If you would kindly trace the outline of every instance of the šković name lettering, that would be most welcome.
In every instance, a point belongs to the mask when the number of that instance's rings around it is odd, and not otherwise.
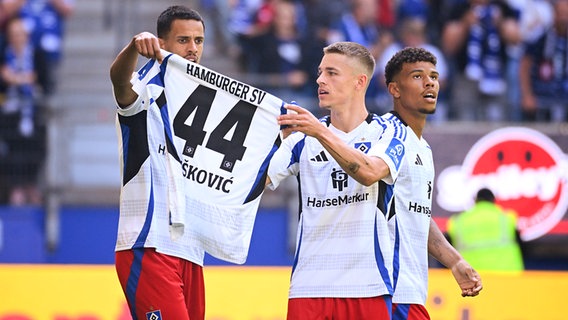
[[[233,95],[242,100],[249,102],[253,104],[260,105],[266,95],[266,92],[256,88],[250,86],[244,83],[234,80],[205,68],[203,68],[197,65],[188,63],[186,73]]]
[[[225,193],[230,193],[230,188],[234,181],[230,178],[226,178],[217,174],[212,173],[189,164],[186,159],[182,165],[182,172],[184,177],[189,180],[197,182],[199,184],[205,185],[210,188],[221,191]]]

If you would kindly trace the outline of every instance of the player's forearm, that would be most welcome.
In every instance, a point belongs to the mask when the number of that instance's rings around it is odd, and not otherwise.
[[[316,137],[324,147],[338,163],[344,171],[358,182],[366,186],[368,186],[380,180],[388,175],[388,167],[383,161],[376,157],[372,157],[368,156],[356,149],[349,146],[341,140],[326,128],[322,126],[323,129],[320,134]]]
[[[110,69],[110,77],[117,102],[122,106],[130,105],[136,99],[136,95],[132,88],[130,81],[136,67],[138,59],[138,53],[132,40],[117,56],[113,62]]]
[[[114,60],[111,65],[110,72],[110,77],[113,85],[118,86],[124,85],[130,83],[131,76],[135,69],[138,61],[138,53],[134,44],[134,41],[131,41],[128,45],[124,47]]]
[[[461,255],[447,240],[433,219],[431,219],[430,224],[428,242],[428,251],[430,255],[445,266],[451,269],[455,265],[463,259]]]

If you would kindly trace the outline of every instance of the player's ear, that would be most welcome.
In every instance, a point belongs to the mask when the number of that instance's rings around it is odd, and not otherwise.
[[[400,96],[400,91],[397,82],[393,81],[391,81],[388,85],[388,90],[391,95],[395,98],[399,98]]]
[[[357,82],[356,84],[358,88],[365,89],[367,86],[369,79],[368,81],[368,77],[365,73],[361,73],[357,78]]]

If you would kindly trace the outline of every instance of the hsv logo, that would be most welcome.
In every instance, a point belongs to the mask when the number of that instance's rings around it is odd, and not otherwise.
[[[568,208],[568,158],[552,140],[539,132],[532,129],[517,127],[509,127],[491,132],[474,144],[465,158],[463,165],[446,168],[439,174],[437,203],[446,210],[456,212],[469,208],[478,189],[488,186],[495,194],[497,203],[505,208],[514,210],[519,216],[518,224],[523,240],[533,240],[547,233],[561,220]]]

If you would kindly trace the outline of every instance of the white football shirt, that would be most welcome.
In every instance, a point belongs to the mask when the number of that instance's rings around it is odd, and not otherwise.
[[[255,218],[265,186],[268,163],[281,141],[277,118],[284,110],[282,100],[264,91],[187,60],[175,54],[168,54],[160,66],[165,89],[161,92],[152,91],[156,106],[160,109],[168,143],[169,174],[172,178],[170,191],[172,235],[176,238],[183,234],[190,233],[208,253],[220,259],[235,263],[244,263],[247,257]]]
[[[173,241],[169,230],[170,218],[166,147],[166,142],[162,118],[158,108],[150,106],[154,103],[148,87],[159,92],[163,89],[160,83],[160,69],[154,61],[150,61],[134,75],[132,81],[139,95],[138,99],[130,106],[126,108],[117,108],[116,124],[119,146],[119,157],[121,176],[120,207],[120,213],[116,246],[117,251],[135,248],[155,248],[158,252],[186,259],[203,266],[204,251],[197,242],[187,234],[183,235],[178,241]]]
[[[432,152],[428,143],[422,138],[417,137],[413,130],[408,127],[394,113],[386,113],[382,118],[393,122],[401,128],[406,128],[407,136],[404,141],[405,149],[405,156],[402,161],[399,173],[394,185],[394,203],[389,208],[389,228],[391,232],[391,240],[395,246],[393,275],[395,292],[393,298],[393,303],[414,304],[424,305],[426,301],[428,285],[428,239],[431,215],[434,174],[434,168]]]
[[[300,193],[301,209],[297,235],[296,251],[293,266],[289,294],[289,298],[310,297],[369,297],[392,294],[393,290],[391,273],[393,252],[388,230],[386,217],[384,215],[392,197],[392,187],[382,181],[367,187],[357,182],[346,174],[332,157],[316,139],[300,133],[294,133],[284,140],[281,147],[277,150],[269,166],[270,188],[274,189],[287,177],[293,175],[298,176]],[[390,167],[393,174],[388,180],[396,179],[400,160],[404,155],[404,147],[400,139],[404,131],[397,131],[389,122],[370,114],[367,119],[351,132],[345,133],[333,127],[326,116],[320,120],[324,124],[347,144],[366,153],[383,157]]]

